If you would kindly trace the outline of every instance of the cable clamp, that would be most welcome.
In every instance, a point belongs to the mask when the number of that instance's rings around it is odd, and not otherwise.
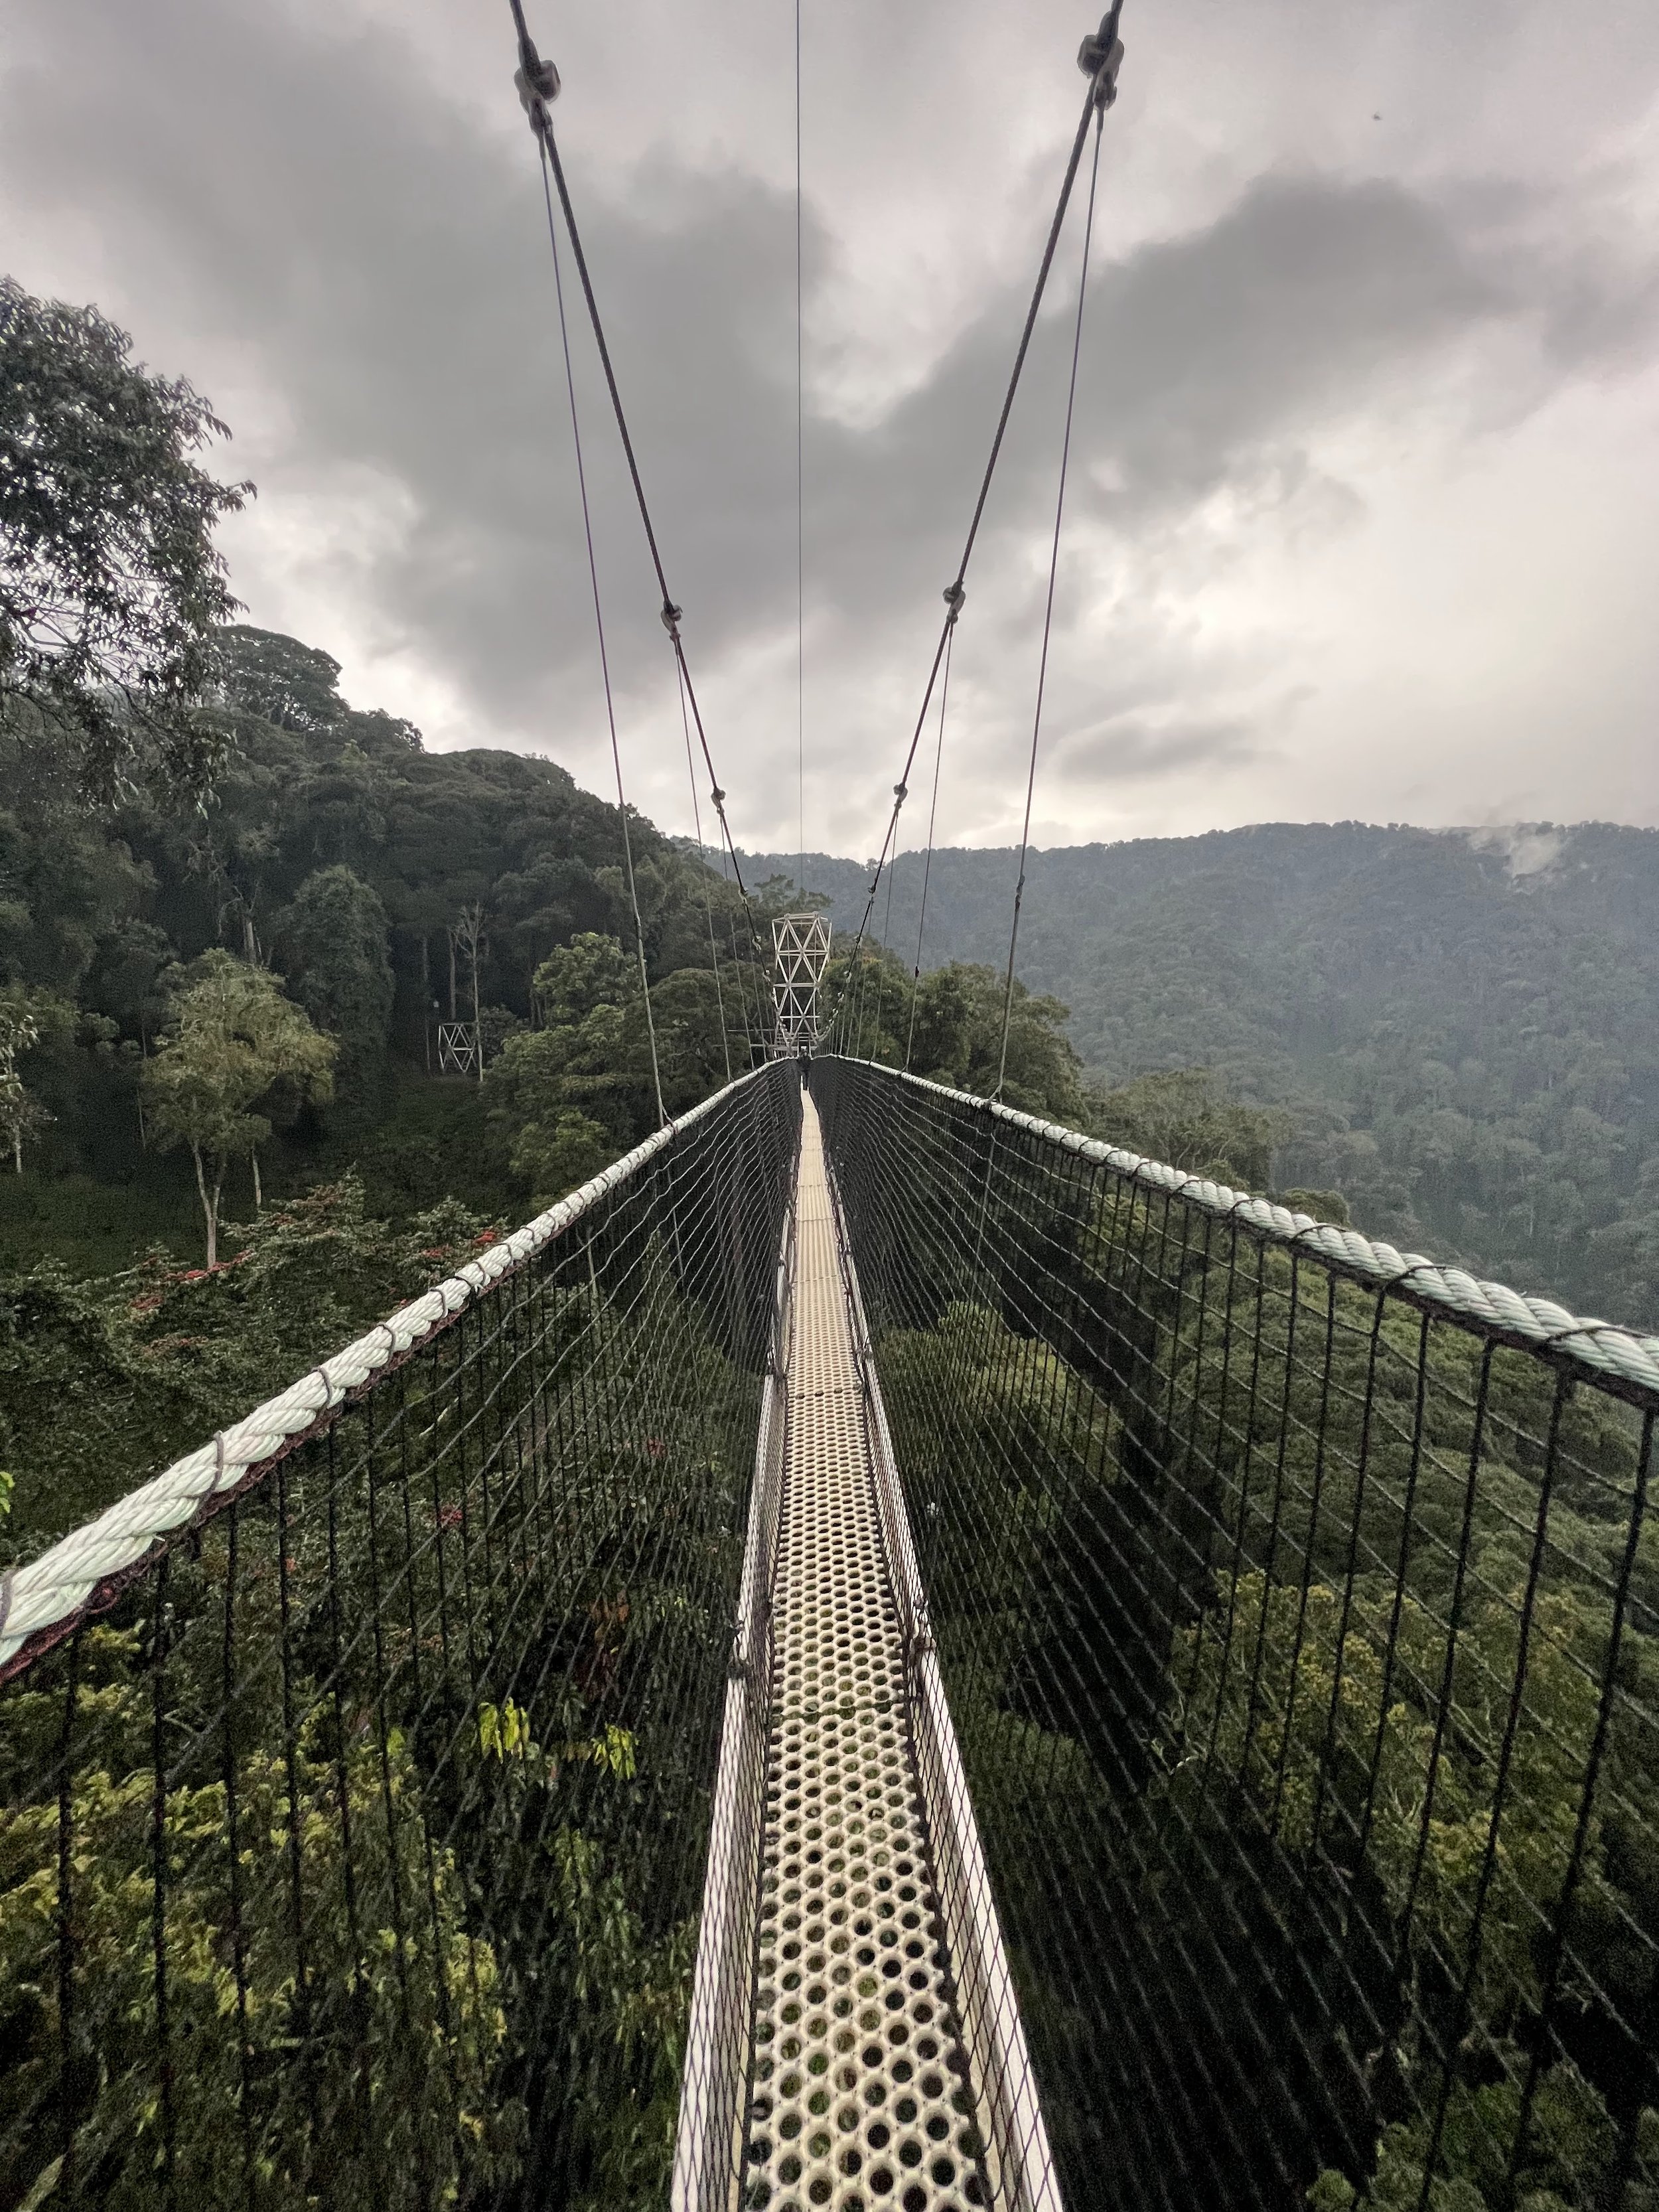
[[[514,82],[531,125],[538,135],[548,127],[547,105],[558,97],[562,84],[554,62],[540,58],[532,42],[526,36],[521,45],[521,64],[514,74]]]
[[[908,795],[908,787],[903,781],[893,786],[894,796],[902,804]]]
[[[683,617],[684,609],[665,598],[660,612],[660,618],[664,627],[672,638],[678,639],[678,626]]]
[[[711,789],[710,795],[712,802],[718,807],[722,805],[726,794],[725,791],[717,786],[713,786]]]
[[[1115,102],[1118,74],[1124,55],[1123,43],[1116,35],[1117,7],[1112,8],[1103,18],[1098,30],[1084,40],[1079,52],[1078,64],[1083,74],[1094,79],[1094,103],[1102,111]]]
[[[942,596],[950,611],[948,619],[954,623],[964,604],[966,596],[964,585],[959,580],[945,588]]]

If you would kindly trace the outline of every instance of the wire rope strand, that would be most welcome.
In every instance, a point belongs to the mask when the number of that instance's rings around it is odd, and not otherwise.
[[[581,444],[579,416],[562,286],[561,260],[548,173],[551,133],[538,132],[543,155],[542,171],[579,488],[625,862],[626,878],[648,1040],[653,1082],[660,1127],[668,1122],[664,1100],[622,768]]]
[[[711,795],[740,890],[747,896],[724,806],[725,793],[719,782],[678,627],[682,611],[672,598],[664,568],[573,207],[550,122],[543,106],[536,130],[559,200],[656,577],[662,593],[662,616],[686,695],[710,784]]]
[[[1093,40],[1085,42],[1085,52],[1097,56],[1065,171],[956,576],[944,593],[948,611],[936,647],[891,811],[855,941],[860,946],[872,918],[880,878],[894,839],[910,775],[955,618],[962,603],[966,576],[1085,144],[1091,116],[1097,119],[1097,167],[1099,136],[1105,110],[1115,99],[1115,72],[1122,54],[1116,40],[1123,0],[1115,0]]]
[[[910,1071],[913,1053],[916,1010],[927,901],[933,849],[954,629],[954,619],[949,628],[940,693],[939,730],[933,779],[923,877],[921,890],[917,937],[904,1064],[906,1073]]]
[[[991,1097],[1000,1100],[1005,1085],[1016,955],[1025,881],[1025,872],[1065,501],[1104,115],[1103,107],[1097,113],[1084,238],[1050,559],[1018,864],[1006,976],[997,1083]]]

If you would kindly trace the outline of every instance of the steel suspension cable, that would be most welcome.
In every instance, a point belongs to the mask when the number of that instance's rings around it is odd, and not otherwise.
[[[1123,0],[1114,0],[1096,33],[1084,40],[1078,64],[1090,77],[1089,88],[1076,131],[956,575],[943,594],[948,611],[937,644],[892,807],[855,940],[854,960],[868,929],[881,877],[895,841],[900,813],[908,790],[909,777],[957,616],[965,598],[965,580],[1087,137],[1091,116],[1103,123],[1103,112],[1114,103],[1123,49],[1117,34]]]
[[[1077,383],[1103,125],[1103,108],[1097,115],[1087,206],[1049,567],[1018,872],[1006,969],[997,1084],[991,1097],[1000,1099],[1005,1084],[1016,954],[1022,909],[1036,773],[1048,665]]]
[[[556,190],[647,545],[661,594],[660,617],[671,642],[709,778],[711,793],[739,890],[748,897],[724,808],[725,793],[719,784],[678,626],[684,611],[672,598],[573,206],[551,125],[549,104],[560,90],[556,69],[540,57],[527,28],[521,0],[508,0],[520,46],[519,84],[530,122]]]
[[[634,927],[638,968],[648,1038],[653,1082],[660,1127],[668,1121],[664,1103],[641,914],[639,907],[628,813],[605,634],[602,605],[580,430],[579,415],[562,288],[561,260],[548,177],[546,140],[543,138],[543,178],[578,480],[624,854],[627,888]]]

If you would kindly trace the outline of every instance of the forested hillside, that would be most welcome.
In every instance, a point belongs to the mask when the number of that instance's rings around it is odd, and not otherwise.
[[[1060,848],[1031,855],[1020,942],[1023,978],[1070,1006],[1072,1039],[1095,1083],[1118,1084],[1149,1070],[1208,1066],[1237,1097],[1287,1109],[1291,1136],[1275,1158],[1279,1183],[1340,1188],[1366,1230],[1612,1317],[1659,1325],[1659,832],[1601,824],[1469,834],[1349,824],[1273,824],[1198,837]],[[945,848],[931,862],[924,967],[947,959],[1005,959],[1015,854]],[[874,921],[907,965],[914,958],[922,856],[907,852],[878,895]],[[866,866],[811,854],[806,884],[830,896],[837,927],[856,927],[870,881]],[[799,873],[794,857],[776,854],[752,865]]]

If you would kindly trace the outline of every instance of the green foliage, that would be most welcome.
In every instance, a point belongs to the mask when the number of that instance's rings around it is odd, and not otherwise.
[[[351,1176],[288,1200],[234,1233],[240,1249],[233,1261],[213,1269],[180,1268],[164,1253],[110,1284],[76,1282],[52,1261],[23,1273],[0,1273],[0,1460],[18,1479],[17,1509],[3,1540],[9,1551],[35,1550],[110,1504],[215,1429],[249,1410],[287,1380],[462,1265],[493,1232],[453,1201],[394,1226],[366,1212],[361,1182]]]
[[[1209,1070],[1197,1068],[1150,1073],[1091,1097],[1089,1109],[1093,1133],[1113,1144],[1171,1166],[1244,1190],[1261,1193],[1271,1184],[1273,1152],[1288,1140],[1292,1130],[1288,1115],[1241,1104],[1225,1097]]]
[[[143,1071],[143,1092],[161,1145],[183,1142],[191,1150],[206,1224],[207,1265],[216,1263],[219,1209],[225,1174],[231,1161],[252,1157],[270,1133],[271,1121],[254,1109],[281,1085],[291,1086],[302,1096],[329,1097],[336,1046],[314,1030],[302,1011],[283,995],[281,979],[216,950],[204,955],[194,973],[183,976],[174,994],[167,1030]]]
[[[36,300],[10,278],[0,279],[0,715],[24,732],[41,726],[71,743],[88,789],[108,797],[149,752],[177,780],[199,788],[214,756],[213,738],[189,711],[204,696],[212,673],[212,631],[235,610],[210,533],[222,515],[240,509],[252,486],[221,483],[191,457],[228,432],[187,382],[154,375],[131,360],[131,339],[97,311]]]
[[[878,949],[862,953],[855,973],[846,957],[831,960],[823,987],[827,1008],[838,1011],[832,1045],[850,1055],[904,1066],[927,1079],[987,1097],[994,1093],[1002,1061],[1005,975],[990,967],[955,962],[924,975],[917,986],[895,956]],[[1034,994],[1017,977],[1009,1016],[1003,1101],[1016,1109],[1075,1127],[1083,1127],[1087,1113],[1079,1058],[1062,1031],[1069,1010],[1053,998]]]
[[[639,992],[637,967],[617,939],[585,932],[540,964],[533,981],[543,1027],[513,1033],[487,1071],[483,1088],[490,1125],[538,1210],[584,1182],[658,1124],[649,1036]],[[726,1079],[719,986],[711,969],[684,969],[671,974],[651,988],[658,1063],[665,1106],[671,1116],[700,1101]]]
[[[1034,992],[1053,994],[1073,1009],[1067,1033],[1093,1083],[1116,1088],[1154,1069],[1209,1068],[1232,1097],[1291,1115],[1295,1133],[1277,1162],[1284,1182],[1344,1193],[1363,1231],[1585,1311],[1648,1327],[1659,1314],[1659,830],[1601,823],[1478,833],[1364,825],[1279,823],[1198,836],[1060,848],[1030,854],[1020,936],[1020,972]],[[1006,956],[1012,854],[947,848],[931,860],[926,961],[999,963]],[[854,927],[868,892],[867,866],[811,855],[807,879],[831,895],[837,929]],[[921,856],[902,854],[897,864],[890,939],[908,965],[915,943]]]
[[[339,1041],[339,1085],[348,1095],[374,1104],[386,1054],[395,987],[387,954],[387,922],[379,896],[344,866],[337,864],[307,876],[278,924],[278,941],[292,994],[319,1029]]]
[[[402,1741],[356,1743],[344,1753],[344,1790],[352,1851],[347,1876],[337,1761],[318,1705],[300,1735],[292,1774],[281,1753],[255,1741],[237,1755],[237,1883],[233,1894],[224,1781],[203,1779],[167,1790],[161,1826],[167,1887],[166,1985],[169,2035],[187,2060],[173,2069],[170,2114],[165,2116],[147,2062],[155,2038],[156,1969],[152,1927],[155,1787],[143,1755],[152,1721],[132,1674],[135,1635],[94,1629],[83,1638],[82,1715],[95,1726],[100,1756],[76,1771],[70,1789],[77,1965],[100,1993],[97,2075],[74,2085],[59,2076],[58,1804],[15,1804],[0,1814],[0,1953],[13,2054],[0,2104],[0,2136],[39,2142],[18,2124],[48,2099],[60,2100],[51,2134],[71,2136],[64,2158],[99,2200],[132,2208],[240,2198],[250,2148],[262,2204],[295,2209],[315,2203],[318,2185],[392,2207],[454,2200],[461,2175],[457,2146],[468,2142],[472,2178],[509,2166],[516,2116],[493,2099],[492,2072],[506,2033],[492,1949],[467,1931],[453,1852],[441,1849],[428,1864],[418,1811],[420,1778]],[[353,1930],[358,1897],[386,1900],[394,1888],[433,1900],[431,1918]],[[9,1719],[9,1747],[54,1726],[58,1700],[25,1692]],[[308,1985],[295,1988],[290,1924],[296,1893],[308,1931]],[[374,2069],[327,2068],[323,2051],[374,2048]],[[13,2202],[42,2176],[6,2172],[0,2185]],[[96,2191],[102,2166],[121,2175],[113,2195]],[[176,2195],[162,2169],[167,2135],[171,2134]]]

